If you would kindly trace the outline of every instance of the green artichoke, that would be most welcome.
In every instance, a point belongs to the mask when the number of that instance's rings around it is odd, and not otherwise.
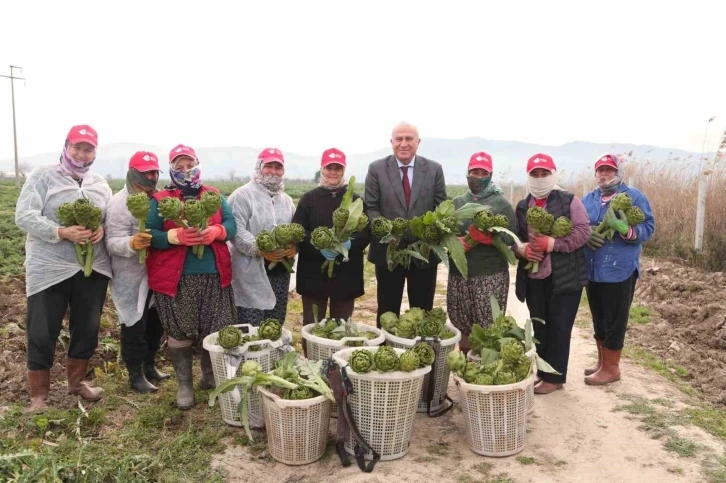
[[[258,330],[258,334],[261,340],[269,339],[271,341],[275,341],[281,338],[282,332],[282,327],[278,320],[274,319],[268,319],[263,321],[260,325]]]
[[[337,319],[331,318],[326,320],[324,327],[327,333],[331,333],[340,326],[340,324]]]
[[[496,385],[500,385],[511,384],[518,382],[516,376],[511,371],[502,370],[497,374],[495,379]]]
[[[396,217],[391,224],[391,233],[396,236],[403,236],[408,228],[409,221],[407,219],[400,217]]]
[[[291,229],[289,224],[281,224],[274,227],[273,232],[278,247],[286,247],[292,243],[292,234]]]
[[[442,222],[446,228],[452,232],[455,232],[457,228],[458,222],[457,217],[452,215],[445,217],[442,221]]]
[[[455,337],[456,333],[451,330],[447,328],[444,328],[441,332],[439,336],[442,340],[450,339],[451,338]]]
[[[398,322],[396,329],[396,336],[404,338],[411,339],[415,337],[416,333],[417,326],[412,319],[406,318],[401,318]]]
[[[328,338],[328,333],[325,329],[325,328],[318,325],[315,325],[310,331],[311,334],[317,336],[317,337]]]
[[[333,231],[329,228],[324,226],[318,226],[312,231],[311,236],[311,242],[314,247],[319,250],[327,249],[331,248],[334,239],[334,235]]]
[[[293,400],[298,400],[309,399],[314,397],[313,390],[306,386],[300,385],[297,388],[288,390],[285,394],[284,399]]]
[[[483,372],[481,367],[479,364],[472,362],[467,362],[463,374],[464,380],[468,383],[473,383],[474,378],[479,374]]]
[[[446,322],[447,318],[447,313],[440,307],[435,307],[427,313],[427,317],[434,320],[443,326]]]
[[[474,377],[471,383],[478,385],[490,386],[494,385],[494,378],[492,375],[484,373],[477,373]]]
[[[517,379],[517,381],[521,381],[525,379],[529,376],[530,371],[532,367],[532,362],[530,358],[525,355],[523,355],[512,368]]]
[[[493,225],[495,227],[508,228],[510,224],[509,220],[506,216],[502,214],[498,214],[494,216]]]
[[[74,202],[65,202],[58,207],[56,214],[58,218],[59,222],[62,226],[72,226],[77,224],[76,221],[74,211]]]
[[[399,366],[399,357],[393,347],[387,346],[379,346],[373,358],[376,369],[380,372],[389,372],[397,370]]]
[[[392,225],[390,221],[383,217],[378,217],[371,222],[371,230],[374,236],[381,238],[385,237],[391,233]]]
[[[385,330],[390,333],[397,327],[399,320],[395,313],[391,312],[384,312],[380,317],[380,321],[381,327]]]
[[[159,214],[164,220],[173,221],[182,226],[187,226],[187,224],[180,219],[183,211],[184,205],[178,198],[172,197],[167,197],[162,199],[158,206]]]
[[[628,194],[624,193],[619,193],[612,199],[610,204],[614,211],[617,212],[622,211],[626,212],[632,205],[632,198]]]
[[[348,361],[351,368],[357,373],[362,374],[367,373],[374,369],[374,357],[372,352],[364,349],[358,349],[353,351]]]
[[[362,331],[361,334],[363,336],[367,339],[370,340],[376,339],[378,336],[379,335],[375,332],[371,331]]]
[[[184,207],[183,211],[185,219],[189,222],[191,226],[199,227],[207,217],[205,212],[204,207],[199,200],[193,199],[187,199],[184,203]]]
[[[275,236],[273,232],[268,230],[262,230],[257,234],[255,238],[257,249],[262,252],[269,252],[274,251],[277,247]]]
[[[458,373],[462,373],[466,367],[467,361],[466,357],[463,352],[456,350],[447,353],[447,367],[452,371]]]
[[[77,224],[84,227],[88,227],[89,222],[93,216],[93,208],[94,206],[89,199],[85,198],[81,198],[74,201],[73,206],[74,216]]]
[[[550,234],[554,220],[553,215],[547,212],[542,208],[535,206],[528,208],[526,215],[527,223],[535,232],[546,235]]]
[[[438,243],[441,237],[441,233],[438,227],[434,225],[425,225],[422,232],[423,240],[429,243]]]
[[[86,226],[90,230],[94,231],[98,229],[102,222],[102,218],[103,214],[101,208],[96,206],[92,206],[91,211],[91,215]]]
[[[418,342],[412,349],[419,357],[420,363],[420,367],[424,367],[433,364],[436,354],[432,346],[425,342]]]
[[[347,208],[339,208],[334,211],[332,216],[333,220],[333,224],[334,228],[339,229],[343,229],[347,222],[350,214]]]
[[[636,206],[631,206],[629,209],[625,210],[625,214],[628,221],[629,225],[634,226],[643,223],[645,219],[645,215],[642,209]]]
[[[202,195],[199,201],[201,204],[205,215],[205,219],[207,219],[215,214],[221,207],[221,198],[220,194],[212,191],[205,191]]]
[[[262,368],[260,364],[256,361],[252,360],[248,360],[243,363],[241,369],[242,376],[246,376],[253,377],[258,373],[262,372]]]
[[[501,347],[500,354],[500,358],[504,361],[505,365],[511,366],[516,365],[520,358],[525,355],[524,347],[521,341],[515,340],[511,340]]]
[[[231,326],[225,326],[219,331],[218,336],[218,344],[225,349],[230,349],[239,346],[242,340],[243,335],[241,331],[237,327]]]
[[[303,241],[306,235],[304,227],[300,224],[296,223],[290,223],[289,225],[292,239],[293,243],[299,243]]]
[[[564,216],[560,216],[554,221],[551,232],[552,237],[556,238],[560,238],[568,236],[571,234],[573,226],[572,221],[568,218]]]
[[[362,212],[359,218],[358,223],[355,229],[355,231],[364,231],[368,225],[369,221],[367,214],[363,213]]]
[[[435,318],[430,317],[426,317],[423,322],[418,328],[417,335],[424,337],[434,337],[438,336],[440,332],[443,327],[443,323],[441,323]]]
[[[419,357],[415,351],[409,349],[400,355],[399,362],[400,370],[406,372],[410,372],[419,368],[420,362]]]
[[[476,228],[481,231],[486,231],[495,225],[495,215],[488,209],[484,209],[474,214],[473,223]]]

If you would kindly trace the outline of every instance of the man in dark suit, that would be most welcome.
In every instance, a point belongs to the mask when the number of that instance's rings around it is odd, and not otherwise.
[[[407,123],[400,123],[393,128],[391,142],[394,154],[370,163],[365,182],[365,201],[368,206],[368,213],[371,220],[379,216],[392,220],[397,217],[411,219],[433,210],[447,198],[443,169],[440,164],[416,154],[420,141],[417,128]],[[398,266],[392,271],[388,270],[386,260],[386,245],[380,243],[375,236],[369,247],[368,260],[374,264],[377,283],[377,324],[380,328],[380,314],[390,311],[400,315],[404,283],[406,282],[410,307],[432,310],[435,291],[438,260],[432,253],[429,264],[414,259],[408,269]],[[415,241],[408,232],[399,245],[403,248]]]

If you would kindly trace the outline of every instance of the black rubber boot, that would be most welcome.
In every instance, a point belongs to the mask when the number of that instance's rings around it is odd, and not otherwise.
[[[148,351],[144,359],[144,372],[147,380],[154,380],[159,381],[169,379],[171,375],[157,370],[155,366],[155,361],[156,351],[152,352]]]
[[[141,366],[127,366],[129,374],[129,382],[132,389],[139,393],[144,394],[158,391],[158,388],[149,382],[145,376]]]
[[[200,389],[204,389],[207,390],[216,388],[216,384],[213,371],[210,354],[206,349],[202,349],[201,354],[201,370],[202,376],[199,385]]]

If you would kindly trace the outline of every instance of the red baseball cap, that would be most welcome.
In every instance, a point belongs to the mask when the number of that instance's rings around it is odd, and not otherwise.
[[[193,158],[198,164],[198,158],[193,148],[180,144],[171,149],[169,156],[169,162],[172,163],[177,157],[182,156],[187,156]]]
[[[595,171],[601,166],[609,166],[615,169],[619,169],[620,160],[617,156],[610,154],[605,154],[598,159],[595,164]]]
[[[91,127],[87,125],[78,125],[72,127],[69,132],[66,138],[71,144],[75,144],[83,142],[88,143],[97,148],[98,144],[97,132]]]
[[[145,151],[137,151],[130,159],[128,168],[141,172],[156,171],[161,171],[159,167],[157,156],[153,153]]]
[[[475,169],[483,169],[491,173],[493,170],[493,162],[491,156],[485,152],[478,152],[473,154],[470,158],[468,166],[468,171]]]
[[[265,164],[272,162],[276,162],[280,163],[284,165],[284,158],[283,154],[279,149],[273,148],[265,148],[258,156],[258,161],[261,161]]]
[[[553,160],[549,155],[539,153],[534,155],[528,160],[527,167],[527,174],[538,168],[542,168],[551,171],[556,171],[556,166]]]
[[[346,167],[346,157],[344,153],[338,149],[334,148],[330,148],[323,153],[321,160],[321,167],[324,167],[330,164],[339,164]]]

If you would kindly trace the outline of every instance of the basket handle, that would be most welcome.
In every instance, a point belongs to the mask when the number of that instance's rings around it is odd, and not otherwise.
[[[425,379],[425,399],[427,406],[427,415],[430,417],[439,417],[451,410],[454,404],[453,400],[446,393],[445,398],[450,404],[445,408],[433,414],[431,412],[431,407],[436,387],[436,356],[432,365],[431,370]],[[440,347],[439,338],[435,337],[433,341],[427,341],[432,347],[437,354]]]

